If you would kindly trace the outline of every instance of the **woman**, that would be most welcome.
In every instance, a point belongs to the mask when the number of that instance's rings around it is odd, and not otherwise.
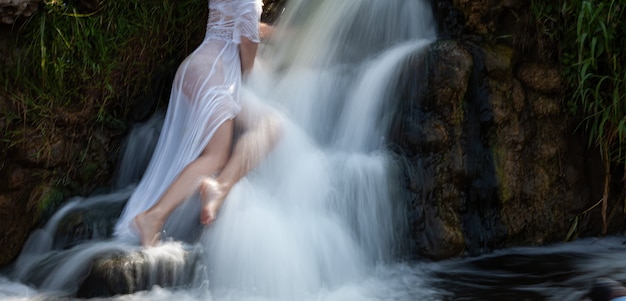
[[[127,241],[136,241],[138,236],[143,246],[154,245],[169,214],[191,194],[195,191],[202,180],[219,173],[229,159],[233,134],[234,119],[241,109],[239,90],[242,78],[252,68],[260,39],[259,24],[262,7],[262,0],[210,0],[209,5],[209,14],[206,35],[202,44],[180,65],[174,80],[167,113],[155,152],[143,177],[127,203],[116,225],[114,236]],[[202,221],[207,224],[213,219],[222,202],[211,202],[207,199],[214,196],[204,193],[207,200],[202,210]],[[209,181],[204,181],[203,191],[224,191]]]

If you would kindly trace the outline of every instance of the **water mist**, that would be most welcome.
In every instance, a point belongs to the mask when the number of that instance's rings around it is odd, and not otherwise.
[[[398,75],[408,58],[418,54],[436,37],[429,2],[421,0],[291,0],[270,42],[262,48],[254,71],[248,79],[245,96],[274,107],[285,116],[283,138],[266,160],[233,188],[216,221],[202,233],[198,245],[202,255],[200,271],[192,282],[210,291],[210,298],[218,300],[287,300],[328,298],[328,291],[345,290],[340,296],[362,296],[363,292],[352,291],[349,286],[365,279],[381,266],[393,262],[401,243],[404,226],[402,200],[392,195],[398,182],[394,163],[387,149],[387,136],[397,102],[392,96]],[[61,259],[53,261],[56,265],[50,279],[43,281],[50,290],[73,291],[67,284],[77,281],[71,275],[88,267],[90,258],[111,251],[141,252],[139,248],[110,241],[84,243],[68,251],[54,250],[50,242],[32,243],[31,252],[23,253],[15,272],[16,279],[26,279],[45,258],[54,258],[50,253],[72,253],[79,261]],[[154,144],[131,137],[127,157],[132,162],[149,152],[140,146]],[[122,166],[118,189],[137,179],[137,170],[146,167],[139,164],[135,167]],[[157,253],[159,248],[171,255],[173,245],[185,250],[197,251],[182,244],[171,244],[150,250]],[[43,238],[30,238],[38,242],[55,236],[50,233]],[[143,133],[157,132],[153,124]],[[170,219],[167,223],[176,229],[176,219]],[[118,203],[120,194],[110,198],[112,203]],[[50,221],[55,224],[62,216]],[[121,189],[123,197],[129,193]],[[370,283],[373,288],[380,284]]]
[[[223,217],[205,234],[206,255],[212,286],[232,292],[248,291],[273,298],[300,298],[324,288],[332,288],[363,278],[378,264],[390,261],[402,238],[404,222],[398,212],[402,210],[402,200],[392,198],[393,187],[399,183],[387,146],[386,137],[396,104],[392,98],[398,73],[411,55],[417,55],[435,36],[428,5],[420,1],[293,1],[278,29],[275,39],[262,52],[262,59],[249,84],[251,93],[281,110],[288,119],[283,139],[267,160],[234,190],[223,209]]]

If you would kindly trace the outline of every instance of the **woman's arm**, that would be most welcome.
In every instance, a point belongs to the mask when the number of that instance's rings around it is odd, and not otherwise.
[[[265,23],[260,23],[260,37],[262,41],[268,40],[272,35],[274,29],[272,25]]]
[[[242,74],[246,74],[253,68],[254,62],[258,47],[258,43],[252,41],[246,37],[242,36],[241,38],[241,42],[239,46]]]
[[[258,43],[256,43],[247,38],[242,36],[241,39],[240,50],[242,70],[243,74],[247,74],[253,67],[254,63],[254,59],[256,55],[258,47]],[[265,23],[260,22],[259,29],[260,36],[261,41],[265,41],[269,39],[272,35],[274,29],[272,25]]]

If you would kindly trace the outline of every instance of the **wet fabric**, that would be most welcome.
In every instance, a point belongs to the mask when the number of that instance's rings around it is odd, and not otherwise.
[[[210,0],[209,5],[209,14],[205,38],[200,46],[184,60],[178,69],[173,84],[167,111],[162,130],[152,158],[140,182],[128,201],[115,227],[114,236],[119,239],[130,242],[139,242],[138,234],[131,223],[136,215],[153,206],[182,170],[201,154],[219,126],[224,122],[235,117],[241,108],[240,89],[242,77],[239,53],[239,46],[242,36],[256,43],[260,42],[259,24],[262,7],[262,0]]]

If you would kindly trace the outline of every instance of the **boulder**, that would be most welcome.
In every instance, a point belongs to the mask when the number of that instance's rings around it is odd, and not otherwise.
[[[0,0],[0,23],[9,24],[13,23],[20,17],[29,17],[36,11],[41,0]]]
[[[593,175],[586,175],[586,158],[570,154],[582,154],[585,143],[580,137],[570,135],[573,126],[558,97],[562,84],[555,69],[547,65],[520,65],[516,60],[516,50],[507,45],[480,44],[443,39],[433,43],[423,59],[415,61],[404,77],[410,79],[401,98],[411,100],[401,105],[392,135],[398,154],[403,157],[410,227],[414,255],[436,259],[481,254],[501,248],[524,245],[540,245],[562,241],[573,236],[567,234],[597,233],[599,225],[592,223],[593,214],[581,215],[592,204],[589,184]],[[578,218],[585,221],[585,228],[573,223]],[[616,217],[611,225],[618,228],[622,221]]]
[[[87,275],[78,287],[77,298],[84,298],[107,297],[123,294],[130,294],[140,291],[152,289],[156,285],[161,287],[178,288],[192,285],[196,279],[203,279],[203,272],[201,260],[201,250],[197,248],[185,249],[173,246],[163,246],[161,247],[145,249],[141,251],[113,253],[104,255],[94,260]]]

